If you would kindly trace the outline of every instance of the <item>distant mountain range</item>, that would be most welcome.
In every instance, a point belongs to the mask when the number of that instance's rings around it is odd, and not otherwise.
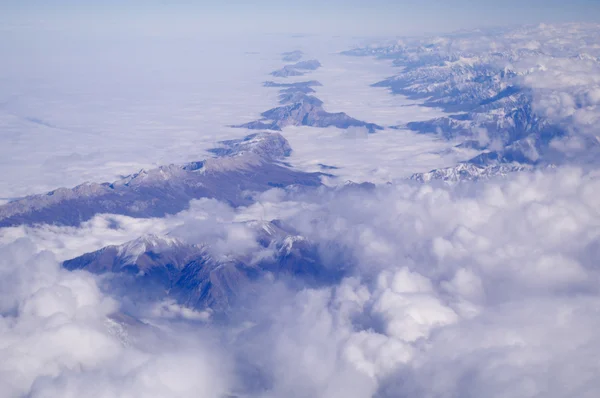
[[[486,168],[486,173],[505,172],[511,169],[520,170],[520,166],[512,167],[513,164],[539,166],[562,163],[566,157],[551,144],[554,140],[568,137],[571,131],[559,121],[548,117],[535,103],[540,93],[527,84],[527,77],[545,70],[540,60],[563,60],[579,68],[599,63],[598,57],[576,53],[550,40],[546,43],[541,39],[534,47],[530,37],[541,38],[546,37],[535,28],[520,28],[516,30],[500,30],[481,33],[461,33],[449,36],[399,40],[395,43],[352,49],[342,54],[353,56],[372,56],[393,60],[394,65],[400,68],[397,74],[372,85],[376,87],[388,87],[393,93],[423,101],[423,106],[441,108],[448,115],[427,121],[411,122],[403,126],[419,133],[434,134],[444,138],[462,141],[461,145],[483,150],[482,154],[466,162],[479,167],[458,166],[453,175],[460,176]],[[598,149],[598,141],[589,137],[582,137],[588,147]],[[566,25],[565,36],[573,34]]]
[[[251,129],[280,131],[286,126],[290,125],[299,126],[326,127],[334,127],[342,129],[353,127],[365,128],[369,133],[373,133],[384,128],[376,124],[362,121],[351,117],[344,112],[332,113],[325,111],[321,100],[311,94],[316,91],[311,87],[320,86],[320,82],[312,81],[285,84],[286,83],[264,82],[264,87],[280,87],[279,103],[282,105],[261,113],[262,119],[235,126],[236,127]]]
[[[281,106],[273,108],[261,113],[261,119],[238,125],[232,127],[245,128],[255,130],[269,130],[280,131],[288,125],[299,126],[326,127],[333,127],[344,129],[354,127],[365,128],[370,134],[384,128],[376,124],[362,121],[351,117],[343,112],[332,113],[324,110],[322,101],[313,95],[315,91],[314,87],[323,86],[318,81],[312,80],[301,82],[287,83],[268,81],[262,84],[266,87],[272,87],[279,88],[279,102]],[[315,70],[321,67],[321,63],[317,60],[306,60],[287,65],[280,69],[271,73],[271,75],[277,77],[302,76],[307,72]],[[299,51],[283,53],[283,60],[299,59],[304,55]]]
[[[319,186],[321,173],[306,173],[289,168],[279,161],[291,152],[288,142],[279,133],[257,133],[238,140],[223,141],[221,147],[212,150],[218,157],[180,165],[168,165],[149,170],[143,170],[111,183],[85,183],[73,188],[60,188],[45,194],[29,196],[0,206],[0,227],[27,224],[47,223],[58,225],[76,225],[101,213],[121,214],[136,217],[160,217],[184,210],[192,199],[205,198],[214,198],[235,206],[248,204],[253,201],[247,192],[260,192],[276,187],[284,187],[292,185]]]
[[[318,60],[307,60],[305,61],[300,61],[294,64],[286,65],[282,68],[278,70],[271,72],[271,75],[275,77],[303,76],[307,71],[312,71],[316,70],[322,66]],[[283,57],[289,59],[290,57],[295,58],[294,54],[291,53]]]

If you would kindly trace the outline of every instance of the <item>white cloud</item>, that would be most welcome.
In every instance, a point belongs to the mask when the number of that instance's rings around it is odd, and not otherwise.
[[[191,336],[181,331],[171,334],[143,326],[130,325],[131,335],[108,317],[118,311],[118,303],[101,294],[92,275],[82,272],[70,272],[62,270],[49,252],[31,256],[35,248],[26,239],[0,248],[0,315],[0,388],[4,397],[76,397],[80,396],[109,397],[165,397],[169,396],[188,397],[215,397],[227,392],[227,370],[224,362],[212,351],[203,347],[209,340],[208,336],[197,335]]]
[[[404,129],[386,129],[373,134],[366,135],[354,130],[349,131],[333,128],[322,128],[289,126],[282,132],[294,150],[290,157],[286,160],[296,168],[306,171],[331,173],[337,177],[324,179],[327,185],[339,185],[348,180],[356,182],[370,182],[381,184],[408,177],[416,172],[450,166],[473,157],[479,153],[479,151],[453,148],[457,143],[441,140],[431,135],[423,135]],[[320,165],[334,166],[340,168],[333,170],[323,169]]]
[[[168,234],[185,242],[194,243],[203,242],[209,245],[212,252],[217,255],[250,250],[257,246],[250,229],[232,222],[235,216],[234,209],[227,204],[211,199],[198,199],[190,202],[189,209],[165,218],[139,218],[110,214],[99,214],[77,227],[48,225],[7,227],[0,229],[0,244],[9,244],[20,238],[26,238],[34,242],[36,251],[49,250],[61,261],[73,258],[85,253],[98,250],[109,245],[120,245],[144,235],[161,235]]]
[[[256,196],[257,203],[238,210],[212,200],[193,201],[190,210],[162,219],[138,219],[101,214],[78,228],[48,226],[7,228],[0,231],[0,390],[9,397],[218,397],[249,389],[249,396],[274,397],[505,397],[598,397],[600,341],[598,335],[600,228],[600,174],[575,168],[561,167],[541,172],[511,174],[507,178],[452,186],[425,185],[402,182],[368,191],[348,186],[303,193],[275,189]],[[331,285],[295,290],[278,283],[268,284],[256,302],[246,303],[240,314],[232,310],[236,323],[231,329],[212,322],[212,313],[185,308],[166,300],[139,311],[150,325],[144,326],[118,312],[119,303],[102,292],[94,275],[61,270],[56,262],[110,244],[119,244],[143,234],[171,234],[192,243],[208,243],[216,254],[256,252],[255,235],[238,221],[277,219],[293,225],[300,233],[328,250],[332,242],[341,251],[328,254],[351,260],[351,275]],[[295,150],[290,163],[310,170],[320,163],[343,166],[340,175],[357,180],[389,181],[413,168],[451,161],[438,153],[446,144],[391,129],[367,137],[357,133],[351,139],[336,129],[293,128],[284,131]],[[536,103],[548,116],[580,126],[596,124],[597,83],[587,70],[547,61],[524,78],[535,90],[548,90]],[[514,34],[528,48],[564,47],[571,41],[547,42],[524,32]],[[385,112],[394,105],[371,98],[377,104],[370,114],[373,122],[397,118]],[[341,106],[341,94],[322,92],[328,106]],[[585,143],[573,141],[561,143],[570,148],[583,148]],[[503,49],[502,44],[492,41],[478,45]],[[86,158],[65,154],[67,163]],[[471,49],[469,42],[461,39],[455,45]],[[182,140],[171,149],[178,153]],[[540,37],[550,28],[541,27]]]
[[[272,396],[291,395],[337,396],[329,388],[340,383],[353,386],[347,396],[366,397],[379,392],[380,396],[538,396],[563,397],[574,391],[583,396],[594,396],[600,389],[593,376],[599,369],[592,359],[600,350],[600,341],[594,332],[600,298],[597,286],[599,276],[595,262],[600,236],[600,207],[592,195],[600,193],[599,178],[570,167],[544,173],[524,173],[505,180],[448,187],[405,185],[383,188],[373,193],[329,193],[307,200],[317,207],[290,215],[291,202],[261,203],[271,209],[270,217],[283,217],[316,242],[336,241],[360,260],[354,276],[329,289],[304,291],[292,297],[290,305],[269,309],[276,324],[266,337],[275,352],[275,385]],[[293,367],[295,378],[291,380],[288,370]]]
[[[20,40],[0,39],[7,60],[0,67],[0,75],[5,82],[0,98],[0,140],[5,144],[0,147],[0,171],[4,176],[0,184],[0,199],[12,198],[35,193],[42,193],[61,186],[74,186],[86,181],[112,181],[123,175],[164,164],[201,160],[209,156],[206,150],[214,147],[218,141],[243,136],[244,131],[226,126],[254,119],[277,103],[277,92],[261,87],[269,71],[281,65],[280,52],[289,49],[289,42],[277,37],[175,37],[145,37],[129,33],[114,40],[109,36],[77,35],[38,31],[28,34],[17,34]]]
[[[31,392],[31,396],[75,396],[94,383],[101,386],[98,396],[189,396],[194,391],[208,391],[203,396],[250,389],[250,396],[386,397],[409,396],[565,396],[576,390],[579,396],[592,396],[599,388],[592,376],[599,370],[592,359],[600,350],[595,321],[600,303],[596,262],[600,242],[599,176],[570,167],[542,172],[514,174],[510,178],[452,186],[405,184],[378,187],[375,191],[323,190],[308,194],[294,194],[277,189],[258,195],[258,204],[235,210],[212,201],[196,201],[191,210],[164,220],[140,220],[130,233],[140,233],[140,225],[159,225],[162,232],[174,231],[190,240],[207,240],[236,252],[254,251],[253,237],[236,222],[249,219],[283,219],[313,241],[326,246],[333,241],[357,264],[351,275],[338,283],[318,289],[291,290],[278,283],[268,285],[257,302],[245,303],[240,326],[222,329],[211,323],[211,314],[183,308],[171,302],[160,302],[146,310],[148,321],[180,343],[168,339],[157,346],[149,338],[130,331],[136,327],[107,324],[107,317],[118,305],[98,291],[94,276],[61,271],[48,253],[31,256],[38,249],[21,240],[4,247],[2,274],[2,322],[0,344],[10,377],[4,391]],[[201,343],[211,344],[213,332],[230,343],[218,354]],[[65,243],[78,234],[72,231],[45,229],[47,236],[57,232]],[[81,230],[91,234],[109,230],[97,223],[97,231],[87,225]]]

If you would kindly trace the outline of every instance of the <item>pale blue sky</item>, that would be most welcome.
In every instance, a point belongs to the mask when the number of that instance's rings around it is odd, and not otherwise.
[[[495,25],[526,24],[544,22],[600,22],[600,0],[480,0],[262,0],[248,1],[234,0],[208,1],[174,0],[120,0],[87,1],[75,0],[0,0],[0,24],[5,28],[22,24],[58,27],[78,26],[82,28],[111,30],[132,29],[163,31],[179,30],[212,31],[239,33],[312,33],[369,35],[412,34],[449,31]]]

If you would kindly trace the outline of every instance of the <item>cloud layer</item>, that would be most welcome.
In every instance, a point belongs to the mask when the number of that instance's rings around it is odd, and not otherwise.
[[[167,396],[194,397],[200,396],[217,397],[227,390],[227,371],[223,359],[213,363],[209,344],[210,338],[207,333],[203,340],[201,330],[193,338],[180,330],[175,337],[166,330],[139,325],[139,321],[129,320],[124,316],[118,317],[118,303],[102,294],[94,278],[90,274],[64,271],[48,252],[33,257],[34,246],[26,240],[20,240],[1,249],[0,273],[2,277],[0,303],[0,351],[3,359],[0,365],[0,387],[5,397],[76,397],[80,396],[99,397],[163,397]],[[129,324],[137,333],[129,333],[122,324]]]
[[[214,200],[192,201],[188,210],[160,219],[138,219],[101,213],[78,228],[47,225],[0,228],[0,390],[8,397],[185,397],[321,397],[325,398],[472,397],[597,397],[600,392],[599,282],[600,232],[600,174],[592,161],[590,167],[561,166],[450,186],[400,181],[378,185],[345,184],[307,190],[292,188],[249,194],[253,201],[250,206],[234,208]],[[252,296],[220,317],[210,310],[196,311],[169,300],[132,302],[108,288],[105,277],[61,269],[60,261],[149,234],[165,235],[205,246],[212,256],[271,255],[258,245],[256,233],[242,222],[280,220],[319,249],[323,267],[342,264],[344,276],[309,285],[265,273],[253,287]],[[531,55],[514,65],[520,82],[535,92],[533,106],[549,118],[572,129],[573,136],[594,139],[598,118],[597,59],[570,53],[570,45],[580,40],[579,48],[597,55],[597,44],[581,37],[574,27],[569,41],[559,38],[550,26],[535,27],[536,38],[513,32],[509,41],[438,38],[438,46],[457,46],[464,52],[503,51],[516,42]],[[342,166],[338,174],[383,182],[414,172],[409,168],[458,159],[437,154],[450,145],[390,129],[367,138],[363,131],[311,130],[299,128],[284,131],[294,148],[291,164],[309,169],[320,163]],[[363,92],[371,75],[351,72],[361,87],[323,85],[321,94],[331,107],[363,107],[344,103],[343,92]],[[379,93],[364,100],[374,121],[403,122],[404,115],[387,113],[404,101],[378,99]],[[32,123],[46,132],[46,143],[54,137],[46,131],[67,116],[55,115],[53,120],[24,112],[16,101],[4,120]],[[175,140],[170,157],[186,145],[185,157],[196,151],[185,139],[187,133]],[[333,79],[337,71],[326,64],[324,56],[318,79]],[[76,151],[57,161],[71,164],[83,155]],[[561,59],[549,58],[538,52],[562,50]],[[586,148],[585,142],[561,142],[568,148]],[[32,139],[26,133],[17,149]],[[199,138],[199,148],[214,138]],[[138,147],[136,164],[146,154]],[[124,145],[123,154],[132,149],[134,141]],[[406,146],[404,153],[386,146]],[[43,91],[30,98],[46,98]],[[151,138],[154,146],[166,141]]]
[[[120,312],[118,303],[100,291],[94,276],[61,270],[48,252],[32,256],[36,249],[22,238],[2,248],[2,321],[3,389],[15,396],[75,396],[96,385],[96,396],[193,396],[218,397],[223,393],[267,397],[291,396],[344,397],[462,396],[594,396],[600,389],[596,379],[600,341],[596,334],[599,303],[597,258],[600,248],[600,176],[573,168],[561,168],[543,172],[514,174],[514,178],[457,185],[453,187],[406,183],[369,190],[350,187],[313,194],[290,193],[278,189],[259,195],[257,204],[238,210],[215,204],[203,210],[217,217],[204,217],[199,209],[179,214],[179,223],[165,223],[165,230],[194,242],[202,241],[235,252],[252,249],[252,236],[241,230],[238,222],[249,219],[282,219],[327,252],[334,246],[345,250],[352,271],[341,282],[320,288],[297,289],[282,282],[267,282],[256,300],[233,314],[228,328],[210,322],[210,314],[189,313],[172,303],[162,303],[147,308],[145,322],[156,326],[144,326],[114,316]],[[136,233],[154,224],[139,220]],[[63,241],[68,242],[68,229],[61,229]]]
[[[320,198],[318,208],[308,213],[298,206],[294,224],[325,247],[333,241],[346,247],[358,261],[355,275],[328,289],[302,291],[273,314],[275,369],[285,369],[276,382],[271,396],[334,396],[367,397],[439,396],[443,397],[510,396],[594,396],[600,387],[594,375],[599,368],[594,359],[600,351],[600,341],[594,334],[599,304],[597,258],[600,241],[600,209],[596,196],[600,189],[598,176],[582,174],[580,170],[567,168],[546,174],[521,174],[510,180],[468,185],[457,188],[422,186],[395,186],[372,193],[339,194]],[[286,201],[262,207],[289,209]],[[294,368],[293,379],[287,370]]]

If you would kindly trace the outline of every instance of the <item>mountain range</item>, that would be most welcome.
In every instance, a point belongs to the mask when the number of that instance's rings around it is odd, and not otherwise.
[[[225,255],[214,254],[211,246],[203,244],[188,244],[179,239],[168,236],[147,235],[118,246],[111,246],[65,261],[62,266],[70,270],[86,270],[93,273],[112,275],[107,280],[108,290],[133,300],[160,300],[171,299],[184,306],[200,310],[210,310],[218,314],[224,314],[238,299],[252,294],[252,286],[257,283],[269,283],[275,280],[285,280],[297,285],[314,286],[338,280],[343,276],[346,264],[332,262],[331,247],[326,248],[329,253],[324,260],[317,245],[279,221],[254,221],[241,224],[254,232],[258,247],[250,254],[243,255],[237,254]]]
[[[581,52],[580,48],[567,48],[546,37],[538,26],[525,28],[492,30],[485,33],[459,33],[442,37],[406,39],[391,43],[359,48],[343,52],[347,56],[371,56],[391,60],[398,70],[395,75],[373,84],[374,87],[388,87],[392,93],[420,101],[422,106],[439,108],[447,114],[427,121],[410,122],[402,126],[419,133],[434,134],[446,139],[459,141],[460,145],[482,150],[481,154],[465,162],[472,166],[458,165],[453,175],[475,177],[486,167],[485,176],[520,169],[527,166],[543,167],[564,162],[569,157],[553,143],[570,138],[575,133],[570,120],[563,121],[551,117],[538,102],[541,96],[553,97],[553,89],[533,87],[531,83],[546,70],[544,63],[561,62],[575,69],[598,68],[600,58]],[[598,153],[598,140],[593,137],[581,135],[576,138],[585,141],[583,145]],[[578,41],[578,31],[569,26],[563,27],[565,37],[573,36]],[[444,175],[444,170],[437,173],[434,169],[430,175]],[[585,101],[581,101],[576,107],[585,108]],[[531,41],[532,36],[538,40],[534,46]],[[592,161],[589,156],[580,162]]]
[[[279,106],[266,111],[261,114],[262,118],[258,120],[235,126],[233,127],[262,130],[271,130],[280,131],[288,125],[299,126],[326,127],[334,127],[342,129],[347,129],[353,127],[365,128],[369,133],[373,133],[384,128],[376,124],[362,121],[351,117],[344,112],[333,113],[325,111],[322,101],[313,95],[310,95],[316,91],[311,87],[320,86],[320,82],[310,81],[286,84],[268,81],[264,83],[264,87],[279,87]]]
[[[160,217],[186,209],[191,199],[214,198],[234,206],[246,205],[252,202],[251,192],[261,192],[276,187],[299,185],[315,187],[320,185],[321,173],[307,173],[291,169],[280,160],[291,153],[291,149],[284,137],[277,133],[258,133],[236,140],[223,141],[220,147],[212,150],[218,157],[180,165],[172,164],[149,170],[143,170],[110,183],[85,183],[73,188],[60,188],[45,194],[29,196],[0,206],[0,227],[29,224],[47,223],[57,225],[77,225],[101,213],[121,214],[133,217]]]

